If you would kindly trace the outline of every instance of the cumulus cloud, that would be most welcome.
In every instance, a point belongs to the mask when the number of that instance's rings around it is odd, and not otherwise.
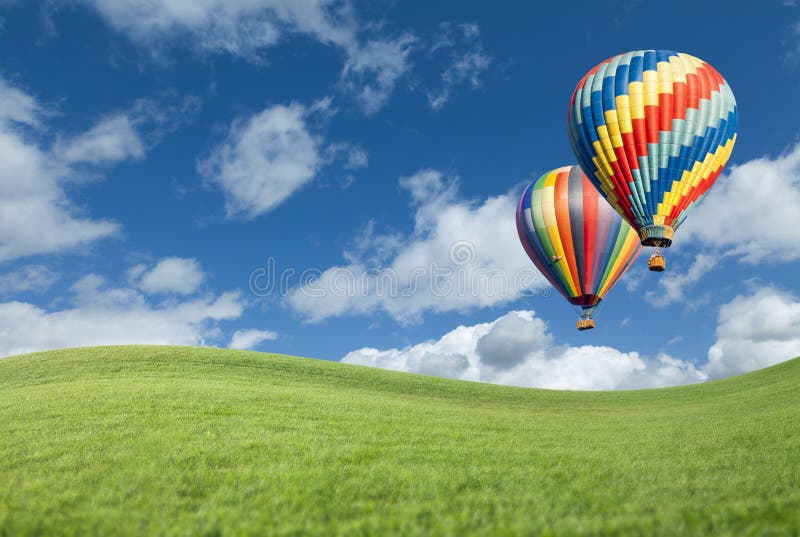
[[[124,344],[153,344],[204,345],[221,339],[218,322],[239,318],[245,306],[238,292],[226,292],[219,295],[205,295],[184,300],[153,303],[135,289],[109,286],[103,277],[90,273],[71,286],[70,306],[63,309],[48,310],[29,303],[15,301],[0,303],[0,357],[43,350],[69,347]]]
[[[156,265],[149,269],[143,265],[138,265],[132,268],[130,273],[139,288],[147,293],[153,294],[166,293],[172,293],[184,295],[190,294],[196,291],[205,278],[201,269],[200,264],[196,259],[189,258],[169,257],[159,261]]]
[[[643,356],[636,352],[623,352],[610,347],[586,345],[577,347],[557,345],[545,322],[530,311],[513,311],[492,322],[459,327],[436,340],[428,341],[400,349],[381,350],[372,348],[364,348],[348,353],[341,362],[461,379],[530,387],[557,389],[600,390],[633,389],[659,387],[693,383],[705,380],[706,376],[691,363],[662,354],[653,357]]]
[[[800,299],[773,287],[764,287],[736,297],[720,308],[715,343],[708,349],[708,361],[700,367],[664,353],[649,357],[633,351],[627,352],[610,347],[589,345],[575,346],[559,344],[548,330],[547,323],[530,311],[513,311],[492,322],[458,327],[439,338],[398,349],[361,348],[346,354],[341,362],[467,380],[552,389],[607,390],[649,388],[681,385],[740,374],[770,366],[800,356]]]
[[[240,119],[234,122],[225,141],[213,150],[210,156],[199,163],[198,168],[202,175],[223,189],[226,200],[226,210],[229,218],[240,216],[247,219],[252,219],[272,209],[310,181],[315,175],[321,163],[318,141],[310,134],[305,122],[306,108],[298,104],[276,105],[268,108],[246,120]]]
[[[534,316],[532,312],[516,312],[516,314],[509,314],[496,321],[488,332],[477,341],[475,349],[483,365],[499,370],[506,370],[521,364],[535,347],[549,348],[552,344],[552,338],[547,331],[546,323],[541,319]]]
[[[414,210],[414,230],[407,234],[379,234],[374,231],[374,225],[368,225],[366,230],[344,254],[346,264],[329,267],[289,292],[287,299],[289,306],[313,322],[336,316],[385,312],[401,322],[416,322],[423,312],[463,311],[475,307],[491,306],[519,298],[523,292],[543,288],[546,284],[527,258],[518,241],[515,224],[516,191],[478,201],[466,200],[459,196],[457,178],[447,177],[437,170],[421,170],[415,174],[400,180],[401,187],[410,194]]]
[[[679,232],[681,243],[698,240],[716,250],[723,250],[747,263],[755,264],[765,261],[785,262],[800,259],[800,235],[796,231],[800,226],[800,213],[797,209],[800,204],[800,142],[788,152],[776,158],[764,156],[731,168],[728,173],[720,177],[705,199],[690,216]]]
[[[800,355],[800,301],[794,296],[772,287],[764,287],[746,295],[738,295],[731,301],[721,307],[718,320],[717,339],[708,352],[708,363],[704,369],[712,378],[724,377],[766,367]]]
[[[262,342],[270,340],[274,340],[278,337],[276,332],[256,329],[244,329],[240,330],[237,330],[233,335],[228,347],[232,349],[237,349],[241,350],[248,349],[252,349],[258,346]]]

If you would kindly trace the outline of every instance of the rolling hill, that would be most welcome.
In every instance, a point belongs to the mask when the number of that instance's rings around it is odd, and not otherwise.
[[[622,392],[579,392],[536,390],[448,380],[314,360],[253,352],[181,347],[133,346],[74,349],[0,359],[0,535],[294,535],[307,534],[390,535],[522,535],[643,534],[783,535],[800,533],[800,359],[734,378],[686,387]]]

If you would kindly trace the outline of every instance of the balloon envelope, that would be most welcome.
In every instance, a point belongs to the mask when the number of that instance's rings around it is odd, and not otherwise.
[[[729,158],[736,139],[738,115],[735,99],[729,85],[713,67],[701,60],[687,54],[663,50],[641,50],[618,55],[601,63],[588,72],[577,86],[571,100],[568,115],[568,135],[577,159],[590,181],[598,188],[619,213],[638,231],[643,244],[653,246],[670,246],[674,232],[716,180]]]
[[[517,208],[517,229],[522,244],[529,257],[556,289],[571,303],[580,306],[589,314],[635,260],[641,248],[635,231],[619,217],[588,180],[578,166],[567,166],[548,172],[532,183],[525,189]]]

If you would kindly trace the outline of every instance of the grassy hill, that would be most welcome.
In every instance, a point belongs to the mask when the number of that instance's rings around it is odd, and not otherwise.
[[[0,359],[0,535],[149,535],[450,534],[534,535],[629,534],[797,535],[800,530],[800,359],[738,377],[689,387],[625,392],[577,392],[522,389],[448,380],[271,354],[199,348],[131,346],[65,350]]]

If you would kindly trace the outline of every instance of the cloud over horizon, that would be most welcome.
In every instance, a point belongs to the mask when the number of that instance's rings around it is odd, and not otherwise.
[[[130,287],[114,287],[102,276],[91,273],[74,282],[65,298],[68,305],[46,308],[19,301],[0,302],[0,357],[59,348],[106,345],[138,344],[203,345],[222,340],[224,336],[217,324],[221,321],[234,320],[241,316],[247,304],[238,291],[229,291],[218,294],[208,293],[203,294],[183,293],[184,297],[179,299],[155,300]]]
[[[491,322],[454,328],[438,339],[407,346],[382,350],[366,347],[349,352],[341,362],[458,379],[537,388],[588,390],[613,390],[664,387],[688,384],[740,374],[766,367],[800,356],[800,299],[770,286],[754,289],[747,295],[738,295],[719,309],[716,340],[708,350],[707,361],[701,365],[662,353],[650,357],[634,351],[621,351],[610,347],[589,345],[573,346],[558,343],[548,329],[547,323],[532,311],[512,311]]]
[[[691,363],[661,353],[651,357],[634,352],[623,352],[609,347],[588,345],[572,346],[557,344],[546,323],[532,311],[512,311],[494,321],[470,326],[460,326],[436,340],[427,341],[400,349],[379,350],[374,348],[363,348],[348,353],[341,362],[459,379],[535,388],[586,390],[613,390],[663,387],[700,382],[708,378]]]
[[[765,286],[757,289],[746,295],[738,295],[720,308],[717,330],[717,339],[708,352],[708,362],[704,368],[711,378],[718,378],[739,374],[773,365],[800,355],[800,300],[794,295],[771,286]]]

